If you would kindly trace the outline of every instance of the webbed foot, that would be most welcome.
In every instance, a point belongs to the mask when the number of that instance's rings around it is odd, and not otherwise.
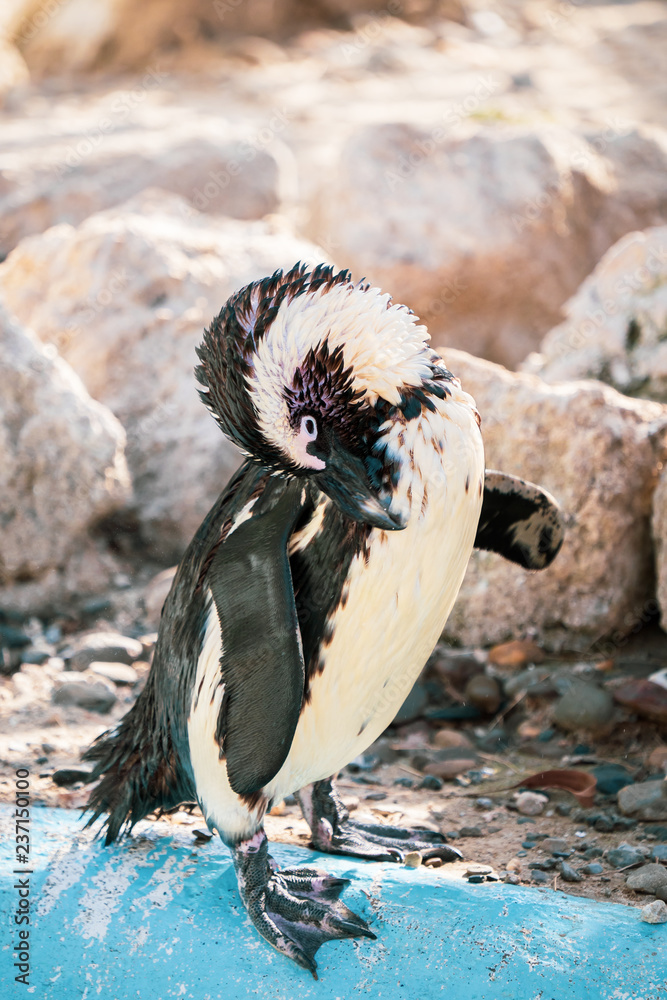
[[[257,930],[271,945],[317,977],[315,955],[321,945],[330,940],[359,937],[376,937],[363,919],[354,913],[338,898],[350,880],[331,876],[320,870],[307,868],[279,870],[268,853],[268,842],[264,831],[260,830],[251,838],[236,845],[233,849],[234,862],[241,896],[248,913]]]
[[[407,852],[420,851],[424,860],[438,858],[446,862],[462,858],[461,852],[447,844],[446,839],[442,834],[425,829],[406,829],[380,824],[365,824],[350,819],[349,813],[338,796],[332,779],[324,779],[300,790],[296,795],[305,818],[311,829],[313,846],[317,849],[329,853],[349,855],[371,860],[402,862]]]

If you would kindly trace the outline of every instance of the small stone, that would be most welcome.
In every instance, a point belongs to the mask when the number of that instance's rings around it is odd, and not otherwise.
[[[459,758],[448,760],[438,760],[430,762],[423,767],[425,773],[444,780],[454,778],[472,768],[475,763],[474,759],[468,758]]]
[[[414,783],[413,779],[406,777],[399,777],[394,780],[393,784],[396,786],[411,788],[413,787]]]
[[[491,799],[483,797],[481,797],[475,800],[475,807],[479,809],[486,810],[493,808],[493,803]]]
[[[85,770],[70,768],[56,770],[51,776],[53,782],[60,787],[68,787],[79,782],[86,782],[90,781],[92,774],[92,770]]]
[[[29,649],[27,650],[22,650],[20,655],[21,663],[26,664],[42,665],[44,663],[49,659],[50,655],[47,651],[36,649]]]
[[[497,711],[502,699],[500,687],[495,679],[484,674],[479,674],[468,681],[464,690],[464,695],[467,702],[487,714],[492,715]]]
[[[531,840],[526,840],[522,842],[522,847],[527,850],[531,850],[532,849],[536,846],[536,842]]]
[[[66,682],[55,689],[52,698],[54,704],[76,706],[103,714],[109,712],[118,699],[114,691],[103,682],[87,683],[83,682]]]
[[[518,794],[515,801],[518,811],[524,815],[531,816],[540,815],[544,810],[548,802],[547,797],[538,793],[529,791],[525,791]]]
[[[521,851],[517,851],[517,857],[523,857],[527,856],[527,851],[525,850],[519,850]]]
[[[667,826],[657,825],[645,826],[645,834],[654,838],[663,843],[667,842]]]
[[[663,862],[667,863],[667,844],[656,844],[651,850],[650,856],[651,860],[658,862]]]
[[[429,774],[424,777],[418,787],[435,791],[441,790],[443,786],[443,781],[437,776]]]
[[[531,667],[503,680],[503,685],[506,696],[512,698],[524,691],[533,696],[543,696],[557,693],[552,681],[552,671],[546,667]],[[555,735],[554,730],[545,730],[549,735],[542,739],[541,735],[536,736],[542,742],[546,742]]]
[[[418,682],[413,687],[394,718],[393,724],[398,726],[403,725],[421,717],[424,710],[427,707],[429,699],[428,692],[424,685]]]
[[[590,875],[597,875],[602,874],[604,870],[602,865],[598,862],[593,862],[583,866],[580,870],[583,874]]]
[[[503,878],[502,876],[502,881],[507,884],[516,885],[521,883],[520,877],[516,874],[511,872],[507,872]]]
[[[65,660],[67,669],[73,671],[85,671],[93,661],[114,662],[130,664],[142,657],[143,653],[143,646],[138,640],[127,637],[117,633],[105,632],[96,632],[81,637],[66,650],[62,654]]]
[[[479,875],[485,876],[491,873],[493,870],[492,866],[478,863],[469,863],[465,871],[466,876]]]
[[[650,894],[654,894],[659,889],[667,885],[667,869],[659,864],[651,863],[645,865],[640,869],[629,874],[626,880],[627,887],[636,891]]]
[[[593,768],[592,773],[596,779],[597,785],[597,790],[604,795],[612,795],[618,793],[620,789],[634,782],[633,778],[625,768],[619,765],[613,764],[604,764]]]
[[[614,697],[617,702],[639,715],[660,722],[667,722],[667,690],[661,685],[649,680],[631,680],[614,690]]]
[[[525,816],[517,818],[517,825],[535,824],[535,821],[533,818]]]
[[[615,824],[614,820],[607,816],[603,815],[596,818],[594,825],[595,829],[600,832],[611,832],[614,830]]]
[[[435,746],[441,749],[446,748],[459,748],[471,749],[472,747],[469,739],[462,733],[453,729],[444,728],[437,731],[434,735],[432,741]]]
[[[422,854],[418,851],[409,851],[404,856],[404,863],[406,867],[413,868],[417,868],[421,866],[422,862]]]
[[[583,880],[583,876],[577,872],[574,868],[565,861],[560,861],[560,874],[564,881],[569,882],[579,882]]]
[[[468,877],[468,882],[471,884],[479,884],[485,882],[486,880],[484,875],[472,875]]]
[[[212,834],[207,830],[200,829],[196,829],[192,831],[195,840],[202,843],[206,843],[212,839]]]
[[[667,906],[662,899],[657,899],[641,908],[641,921],[651,924],[660,924],[667,923]]]
[[[449,831],[445,831],[444,835],[447,841],[459,839],[460,835],[461,836],[458,830],[451,830]]]
[[[609,727],[613,717],[614,702],[610,694],[594,684],[576,679],[557,702],[553,715],[554,721],[562,728],[568,731],[588,730],[594,733],[604,733]]]
[[[535,870],[531,872],[531,879],[534,883],[539,884],[546,884],[550,881],[550,877],[549,873],[539,870]]]
[[[507,871],[512,872],[520,872],[522,868],[521,863],[519,859],[515,857],[508,862],[506,866]]]
[[[604,853],[603,849],[597,846],[590,846],[584,850],[583,857],[585,860],[589,860],[597,858],[602,857]]]
[[[529,663],[542,663],[545,657],[543,651],[535,643],[528,640],[514,640],[494,646],[489,652],[489,662],[497,666],[513,668],[522,667]]]
[[[557,867],[559,863],[555,858],[549,858],[539,861],[531,862],[528,866],[529,870],[551,871]]]
[[[138,682],[139,676],[134,668],[127,664],[115,662],[93,661],[89,667],[92,672],[105,677],[110,680],[118,686],[127,685],[132,686]]]
[[[377,791],[375,792],[368,793],[365,797],[366,800],[377,801],[381,801],[387,798],[387,793],[383,791]]]
[[[649,756],[646,763],[648,768],[656,771],[667,770],[667,746],[662,745],[655,748]]]
[[[607,862],[614,868],[622,868],[645,861],[645,857],[643,853],[639,848],[627,843],[622,843],[616,848],[609,850],[606,856]]]
[[[432,868],[438,868],[443,866],[443,859],[435,857],[427,859],[424,863],[425,867]]]
[[[661,779],[630,785],[622,788],[618,794],[618,807],[623,814],[635,816],[638,820],[658,820],[667,819],[667,779]]]
[[[484,835],[483,831],[479,827],[475,826],[464,826],[459,831],[461,837],[483,837]]]
[[[566,841],[563,838],[549,837],[542,841],[541,846],[543,850],[551,854],[562,853],[568,851],[568,846]]]

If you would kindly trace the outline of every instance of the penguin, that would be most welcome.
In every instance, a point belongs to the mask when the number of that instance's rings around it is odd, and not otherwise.
[[[94,763],[89,825],[103,816],[107,845],[151,812],[196,799],[207,824],[231,850],[242,901],[255,928],[271,945],[317,977],[315,954],[324,941],[376,935],[339,897],[348,882],[316,869],[280,870],[271,857],[262,819],[275,802],[295,793],[318,851],[396,862],[412,849],[450,862],[461,855],[438,833],[353,822],[336,792],[335,774],[377,739],[391,722],[437,642],[458,593],[473,547],[494,551],[531,570],[551,564],[563,541],[563,520],[557,503],[546,491],[515,477],[485,470],[480,418],[473,400],[429,344],[429,335],[412,311],[367,282],[354,282],[349,272],[297,264],[235,292],[202,336],[195,373],[202,400],[225,434],[241,449],[245,460],[209,512],[184,555],[163,608],[152,667],[141,696],[115,729],[100,736],[83,756]]]

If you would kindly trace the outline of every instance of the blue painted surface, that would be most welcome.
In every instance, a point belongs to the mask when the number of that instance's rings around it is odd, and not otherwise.
[[[140,824],[132,839],[108,849],[82,832],[78,814],[61,810],[32,809],[31,831],[33,853],[30,987],[14,983],[11,925],[17,897],[8,861],[15,837],[6,806],[0,813],[3,868],[0,899],[5,920],[0,948],[0,991],[3,998],[149,1000],[208,1000],[265,997],[274,1000],[347,1000],[363,996],[400,1000],[505,1000],[659,1000],[667,997],[667,926],[642,924],[637,908],[591,902],[551,891],[492,884],[474,886],[448,878],[436,870],[413,870],[392,865],[357,862],[275,844],[272,853],[282,865],[313,864],[354,880],[342,898],[369,921],[379,940],[329,943],[318,952],[319,983],[264,943],[255,932],[240,905],[229,853],[216,841],[194,848],[191,828],[165,837],[166,824]]]

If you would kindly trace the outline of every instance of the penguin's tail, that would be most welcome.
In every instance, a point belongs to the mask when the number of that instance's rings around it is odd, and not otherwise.
[[[160,720],[155,698],[148,684],[137,702],[115,729],[103,733],[82,755],[82,760],[96,762],[90,781],[101,780],[92,791],[84,812],[93,812],[85,827],[93,825],[102,815],[107,814],[99,833],[105,833],[105,844],[109,845],[118,838],[122,827],[127,834],[137,822],[156,809],[170,809],[182,802],[193,799],[194,791],[182,767],[172,739],[170,728]]]

